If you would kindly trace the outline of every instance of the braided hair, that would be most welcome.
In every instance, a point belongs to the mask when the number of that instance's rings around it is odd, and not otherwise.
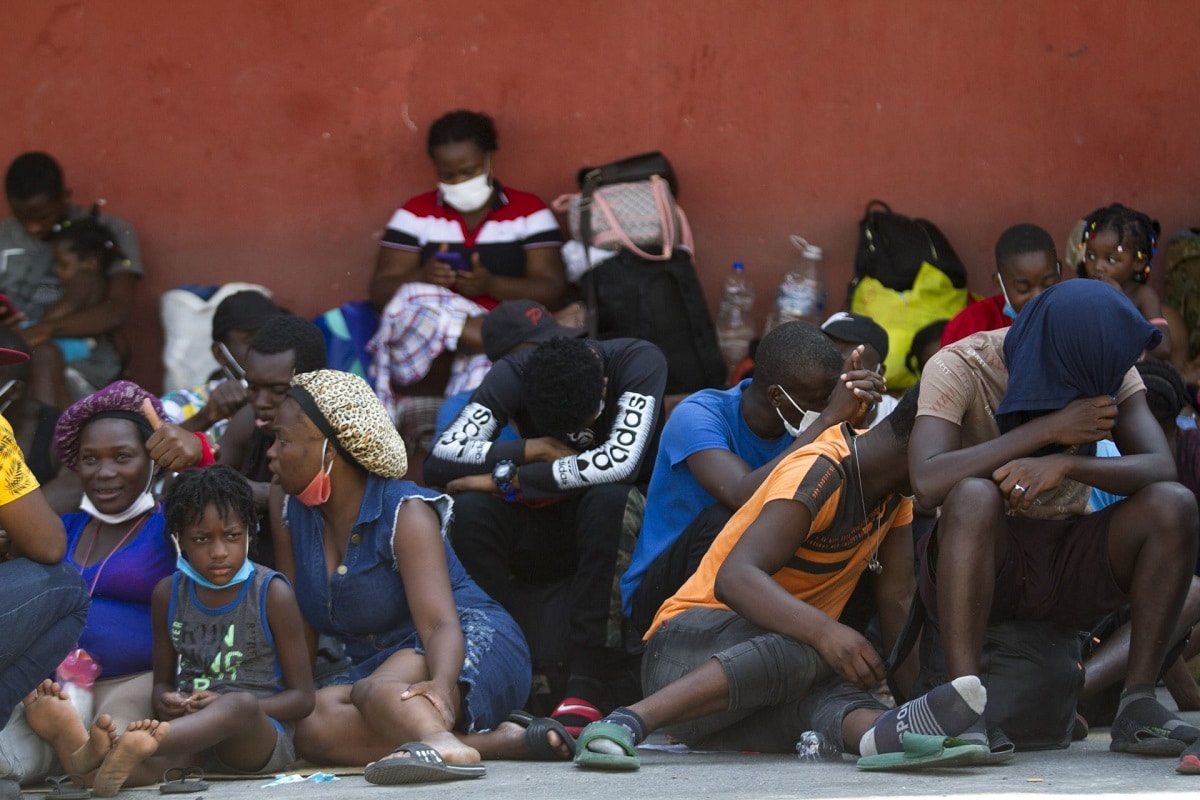
[[[1145,261],[1145,266],[1133,279],[1140,283],[1146,283],[1152,266],[1151,261],[1157,251],[1156,246],[1161,230],[1158,221],[1141,212],[1117,203],[1097,209],[1085,217],[1081,243],[1083,245],[1103,231],[1111,231],[1116,235],[1118,247],[1129,247],[1134,251],[1136,259]],[[1081,263],[1078,268],[1079,277],[1087,277],[1084,267]]]
[[[1173,424],[1181,409],[1190,404],[1190,399],[1183,380],[1179,373],[1167,362],[1154,359],[1147,359],[1138,363],[1136,367],[1145,384],[1147,405],[1155,418],[1161,426],[1169,422]]]
[[[121,250],[112,231],[97,220],[99,208],[97,204],[89,216],[76,220],[68,220],[54,226],[51,236],[51,242],[61,243],[82,260],[95,257],[102,273],[106,274],[113,264],[121,262],[128,266],[129,260]]]
[[[187,470],[179,474],[167,488],[164,499],[164,516],[168,532],[178,539],[184,529],[201,521],[210,506],[216,508],[224,518],[234,517],[242,522],[252,542],[257,535],[258,517],[255,507],[253,493],[248,480],[234,469],[225,465],[214,465],[204,468]]]

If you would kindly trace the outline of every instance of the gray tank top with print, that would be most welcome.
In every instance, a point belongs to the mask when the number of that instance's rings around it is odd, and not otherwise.
[[[286,580],[283,575],[255,563],[254,575],[243,584],[236,598],[226,606],[217,609],[204,606],[196,595],[194,583],[180,573],[175,573],[169,619],[169,635],[179,658],[177,687],[180,692],[210,691],[220,693],[244,691],[260,696],[269,696],[282,691],[282,677],[266,613],[266,593],[270,581],[275,578]]]

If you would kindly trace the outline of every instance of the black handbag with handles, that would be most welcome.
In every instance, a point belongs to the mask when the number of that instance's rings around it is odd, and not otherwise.
[[[582,167],[576,175],[581,194],[579,204],[580,222],[580,237],[589,273],[591,269],[589,250],[593,243],[593,232],[591,228],[593,196],[595,191],[602,186],[648,180],[653,176],[660,176],[666,180],[674,196],[678,196],[678,183],[670,162],[660,151],[651,151],[615,161],[605,165]],[[587,308],[588,329],[590,338],[598,338],[599,312],[595,280],[587,282],[585,301]]]

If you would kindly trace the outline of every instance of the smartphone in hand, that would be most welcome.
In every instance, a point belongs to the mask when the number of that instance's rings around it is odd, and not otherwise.
[[[456,271],[465,272],[470,271],[471,268],[463,254],[452,251],[437,252],[434,256],[435,259],[449,265]]]

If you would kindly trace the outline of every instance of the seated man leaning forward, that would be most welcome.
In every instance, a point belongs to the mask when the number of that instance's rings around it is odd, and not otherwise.
[[[763,338],[756,353],[754,377],[725,390],[706,389],[695,392],[677,405],[665,423],[646,500],[646,511],[631,561],[621,580],[624,611],[640,636],[648,629],[660,606],[693,574],[717,534],[785,456],[812,442],[829,426],[856,419],[880,399],[886,385],[877,373],[860,369],[863,352],[851,353],[846,366],[831,340],[818,328],[803,322],[788,322],[774,328]]]
[[[636,744],[658,727],[694,748],[790,753],[804,731],[815,730],[840,749],[861,752],[863,768],[904,768],[975,763],[986,757],[986,748],[947,738],[979,722],[987,696],[977,677],[963,677],[891,712],[870,693],[886,678],[882,658],[863,636],[837,619],[865,569],[877,572],[875,587],[885,646],[890,646],[901,629],[914,589],[911,540],[912,502],[901,495],[908,490],[906,447],[917,404],[912,392],[882,424],[858,437],[846,423],[829,429],[814,442],[787,455],[718,536],[696,573],[659,611],[649,637],[642,670],[648,697],[585,728],[577,743],[576,764],[597,769],[637,769]]]
[[[910,449],[911,482],[922,505],[941,508],[941,517],[921,560],[920,589],[925,605],[939,616],[949,679],[978,674],[985,626],[1011,619],[1046,620],[1085,630],[1103,614],[1129,602],[1132,610],[1131,641],[1125,687],[1111,731],[1112,751],[1177,756],[1200,734],[1156,701],[1153,689],[1183,603],[1197,553],[1197,504],[1190,491],[1175,481],[1175,466],[1162,433],[1148,407],[1143,382],[1132,366],[1162,336],[1120,291],[1099,282],[1073,280],[1049,287],[1027,304],[1010,329],[976,334],[940,350],[922,373],[920,406]],[[1098,513],[1083,515],[1091,486],[1128,497]],[[1111,434],[1123,456],[1095,458],[1095,443]]]
[[[662,425],[661,412],[667,365],[662,352],[651,343],[634,339],[590,340],[554,338],[532,349],[517,352],[496,363],[464,409],[437,441],[425,464],[424,475],[431,485],[443,485],[456,498],[450,536],[456,553],[479,586],[508,609],[515,608],[513,578],[543,585],[570,578],[570,662],[565,698],[553,715],[571,733],[602,716],[599,707],[623,683],[634,690],[631,659],[625,652],[619,599],[613,590],[627,509],[647,485]],[[492,441],[510,420],[523,438],[505,442]]]

